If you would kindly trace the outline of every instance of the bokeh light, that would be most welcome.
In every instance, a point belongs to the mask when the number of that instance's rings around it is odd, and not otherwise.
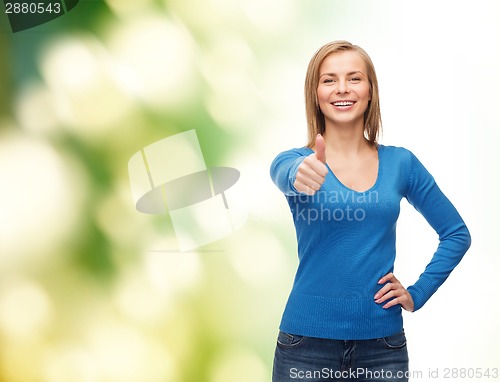
[[[196,76],[193,71],[194,45],[187,31],[183,25],[172,21],[160,14],[152,13],[146,13],[138,16],[128,22],[113,29],[107,40],[115,63],[121,70],[119,78],[122,82],[123,86],[127,88],[146,105],[160,109],[169,108],[176,109],[192,102]]]
[[[52,94],[42,83],[30,83],[20,90],[16,106],[17,119],[22,128],[34,133],[49,133],[58,129],[58,117],[56,113],[56,108]]]
[[[74,174],[75,167],[65,157],[47,142],[36,137],[30,138],[17,133],[0,135],[0,176],[2,183],[0,190],[0,208],[2,212],[0,222],[0,241],[2,249],[0,257],[0,263],[4,266],[19,264],[22,268],[26,262],[34,262],[39,264],[40,256],[53,256],[58,254],[50,253],[54,245],[71,232],[78,220],[85,191],[82,187],[85,183],[79,174]]]
[[[5,336],[13,340],[20,339],[24,340],[37,339],[49,325],[54,315],[52,304],[46,291],[39,285],[34,284],[31,280],[10,280],[9,285],[0,292],[0,329]]]
[[[128,113],[133,106],[131,99],[120,87],[114,75],[113,63],[107,51],[97,38],[86,34],[64,37],[55,41],[45,50],[40,64],[42,75],[54,98],[53,103],[61,122],[80,131],[84,135],[105,133],[111,128],[115,127]]]

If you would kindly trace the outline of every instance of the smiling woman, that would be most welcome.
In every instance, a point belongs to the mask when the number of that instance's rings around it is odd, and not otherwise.
[[[470,246],[469,231],[455,208],[441,191],[431,175],[408,149],[378,144],[377,139],[381,124],[377,81],[373,64],[364,50],[344,40],[325,45],[315,54],[308,67],[305,88],[309,135],[308,146],[281,152],[271,164],[271,177],[280,190],[285,194],[293,216],[297,238],[299,263],[293,287],[282,318],[274,359],[273,382],[296,380],[292,370],[332,369],[334,373],[348,373],[353,370],[366,370],[370,374],[361,377],[365,381],[408,381],[408,356],[401,309],[412,312],[421,308],[444,282]],[[402,198],[406,198],[425,218],[438,235],[440,243],[429,264],[414,285],[406,289],[393,274],[396,255],[396,226]],[[358,211],[358,218],[352,219],[347,214],[330,219],[330,211]],[[352,196],[338,200],[317,196],[339,193]],[[314,375],[312,381],[331,380],[330,376]],[[385,370],[387,378],[378,378],[381,370]],[[376,199],[362,197],[376,192]],[[316,218],[301,219],[305,216]]]
[[[320,81],[317,89],[319,106],[325,118],[325,124],[335,123],[339,124],[356,122],[362,130],[364,127],[364,112],[368,106],[368,102],[371,100],[369,82],[364,73],[366,70],[365,65],[362,59],[356,52],[346,51],[338,54],[327,56],[320,67]],[[334,73],[330,70],[338,70]],[[356,71],[351,69],[356,67]]]
[[[367,139],[372,143],[376,142],[382,128],[378,88],[378,82],[374,66],[368,54],[361,48],[342,41],[325,44],[316,54],[310,62],[307,72],[305,83],[305,92],[306,112],[308,124],[308,147],[314,147],[317,134],[324,134],[326,121],[324,113],[330,109],[327,104],[323,110],[324,103],[353,101],[348,96],[353,89],[356,93],[360,91],[362,95],[366,96],[366,84],[368,88],[368,103],[358,109],[364,109],[364,131]],[[340,91],[342,96],[332,97],[331,92]],[[326,96],[325,102],[320,101]],[[337,52],[333,56],[332,52]]]
[[[353,134],[359,137],[363,137],[365,128],[364,115],[371,99],[371,95],[369,82],[364,74],[367,70],[361,56],[354,51],[342,51],[326,57],[319,68],[320,80],[317,89],[317,96],[320,109],[324,117],[325,130],[322,137],[327,138],[334,133],[339,138],[344,137],[349,140]],[[352,188],[368,189],[376,182],[378,159],[374,149],[366,155],[366,167],[358,169],[362,176],[361,179],[355,179],[351,171],[346,171],[346,166],[336,166],[339,161],[334,161],[329,164],[343,183]]]

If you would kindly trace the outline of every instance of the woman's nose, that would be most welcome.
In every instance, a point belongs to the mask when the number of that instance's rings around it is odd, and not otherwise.
[[[336,90],[337,94],[342,94],[348,92],[348,87],[346,82],[342,81],[338,81],[337,89]]]

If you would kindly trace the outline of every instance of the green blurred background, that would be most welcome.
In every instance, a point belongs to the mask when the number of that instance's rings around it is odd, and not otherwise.
[[[500,308],[489,300],[498,293],[499,249],[494,239],[498,205],[486,190],[499,190],[497,142],[499,137],[497,113],[500,55],[500,8],[495,1],[462,2],[278,0],[82,0],[71,12],[49,23],[13,35],[2,10],[0,42],[0,382],[44,382],[269,381],[277,329],[296,266],[295,236],[285,201],[268,177],[269,163],[279,151],[305,144],[306,136],[302,86],[308,60],[319,46],[334,39],[347,39],[364,47],[372,57],[379,75],[385,131],[383,143],[406,146],[418,154],[459,209],[472,230],[475,245],[455,274],[422,312],[406,317],[414,369],[463,367],[500,368],[498,321]],[[195,128],[207,166],[234,166],[242,175],[235,188],[239,206],[248,212],[247,224],[230,236],[192,252],[176,252],[176,239],[168,216],[143,215],[134,209],[127,170],[128,159],[142,148],[165,137]],[[407,284],[413,282],[426,264],[437,240],[417,215],[403,208],[398,265]],[[440,337],[443,345],[429,349],[427,338]],[[480,292],[472,287],[472,280],[481,280]]]

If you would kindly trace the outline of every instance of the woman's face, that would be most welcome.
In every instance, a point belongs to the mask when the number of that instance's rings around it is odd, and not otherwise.
[[[356,125],[360,124],[364,127],[364,114],[371,99],[370,86],[368,79],[366,66],[361,56],[357,53],[353,51],[343,51],[331,54],[325,58],[320,67],[319,72],[320,76],[317,91],[319,106],[325,117],[326,126],[331,125]]]

